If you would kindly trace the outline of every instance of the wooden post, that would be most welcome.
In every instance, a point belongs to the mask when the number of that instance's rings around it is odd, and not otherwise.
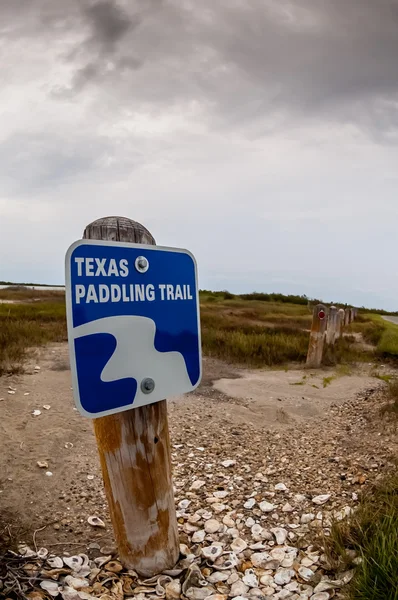
[[[355,308],[351,308],[351,314],[350,316],[351,322],[354,322],[356,317],[356,313]]]
[[[350,308],[347,308],[345,311],[345,320],[344,325],[347,326],[349,325],[351,321],[350,322],[351,311],[350,313]]]
[[[329,345],[334,345],[337,335],[337,325],[338,315],[336,306],[330,306],[327,322],[326,343]]]
[[[175,566],[179,555],[178,531],[172,483],[170,443],[167,416],[167,402],[163,401],[94,420],[94,427],[100,458],[105,488],[120,559],[127,568],[135,570],[142,576],[150,577]],[[121,217],[106,217],[98,220],[86,226],[83,237],[89,239],[129,242],[155,245],[155,240],[147,229],[135,221]]]
[[[319,303],[314,309],[313,314],[313,318],[310,336],[309,346],[306,363],[308,367],[315,368],[319,367],[321,365],[322,359],[325,334],[327,323],[327,311],[325,306]]]
[[[342,335],[343,328],[345,319],[345,313],[344,309],[340,309],[338,312],[337,317],[337,325],[336,338],[340,338]]]

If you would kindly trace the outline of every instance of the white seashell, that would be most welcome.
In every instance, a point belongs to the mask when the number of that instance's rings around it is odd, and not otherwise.
[[[37,553],[30,548],[30,547],[25,544],[19,544],[18,547],[18,551],[20,555],[26,557],[24,558],[36,557],[37,555]]]
[[[288,503],[286,503],[282,508],[282,512],[290,513],[294,511],[294,508]]]
[[[33,417],[39,416],[41,415],[41,411],[37,409],[35,410],[31,413]]]
[[[94,563],[98,565],[98,567],[102,567],[112,559],[112,555],[108,555],[110,556],[104,556],[98,557],[94,559]]]
[[[289,583],[290,583],[291,580],[295,573],[292,569],[279,568],[274,576],[274,580],[277,585],[283,586]]]
[[[289,568],[293,567],[294,561],[294,557],[290,555],[287,555],[281,562],[280,566],[285,568]]]
[[[305,567],[301,567],[298,569],[298,573],[303,580],[306,581],[310,581],[314,575],[314,572],[310,569]]]
[[[212,506],[213,511],[218,514],[224,511],[228,508],[227,505],[219,503],[215,503]]]
[[[179,599],[181,595],[181,584],[179,580],[174,580],[165,585],[165,590],[166,600],[179,600]]]
[[[266,501],[264,501],[259,504],[260,511],[268,513],[271,512],[276,508],[275,505],[272,504]]]
[[[206,482],[202,480],[195,480],[190,487],[191,490],[198,490],[204,486]]]
[[[193,533],[197,531],[198,529],[198,527],[194,525],[189,522],[185,522],[183,527],[184,531],[189,534],[189,533]]]
[[[269,530],[274,534],[277,544],[280,545],[284,544],[287,538],[288,534],[288,533],[284,528],[278,527],[277,528],[273,528]]]
[[[327,580],[323,581],[322,580],[319,584],[318,583],[314,589],[314,593],[326,592],[327,591],[335,589],[336,585],[332,582]]]
[[[302,515],[300,520],[302,524],[307,524],[314,520],[315,519],[315,515],[311,513],[307,513]]]
[[[95,476],[93,475],[87,475],[87,480],[94,480]]]
[[[83,561],[84,561],[83,557],[80,555],[73,555],[75,556],[65,557],[63,559],[64,563],[75,572],[79,572],[79,571],[83,565]]]
[[[244,507],[244,508],[248,509],[252,509],[255,505],[256,504],[256,500],[254,498],[250,498],[245,502]]]
[[[200,543],[204,541],[206,535],[206,531],[204,530],[195,531],[192,537],[192,542],[195,543]]]
[[[256,553],[252,554],[251,559],[252,565],[256,568],[261,568],[265,569],[266,567],[265,565],[269,562],[271,558],[269,554],[266,552],[259,552],[261,553]]]
[[[267,574],[260,576],[260,583],[265,586],[271,586],[274,584],[274,580],[272,576],[273,575]]]
[[[313,498],[312,497],[312,501],[314,504],[321,505],[325,504],[331,498],[331,494],[323,494],[325,495],[320,495]]]
[[[285,590],[286,589],[291,592],[299,592],[300,590],[300,586],[297,581],[293,581],[291,582],[285,586]],[[294,574],[294,571],[293,572]]]
[[[53,476],[53,473],[50,471],[46,471],[45,475],[49,477]]]
[[[211,534],[215,533],[219,530],[221,525],[220,522],[215,519],[209,519],[209,520],[205,522],[204,529],[206,533]]]
[[[252,526],[251,530],[253,537],[257,537],[261,535],[264,530],[258,523],[256,523]],[[247,526],[247,522],[246,520],[246,524]]]
[[[255,524],[255,520],[251,517],[249,517],[245,522],[246,527],[250,528],[251,529]]]
[[[15,395],[15,391],[13,390],[10,390],[9,389],[8,394],[12,395]]]
[[[283,483],[279,483],[274,486],[274,490],[284,492],[288,491],[288,490],[287,486]]]
[[[247,593],[249,589],[249,587],[242,581],[240,580],[232,584],[229,595],[233,597],[240,596]]]
[[[97,516],[89,516],[87,520],[90,525],[94,527],[104,528],[106,527],[104,522]]]
[[[41,559],[45,559],[48,555],[49,553],[47,549],[43,547],[37,551],[37,557]]]
[[[183,510],[187,509],[188,507],[191,503],[191,501],[187,499],[183,499],[178,503],[178,507]]]
[[[64,445],[64,446],[66,449],[70,449],[73,448],[73,443],[69,442],[66,442]]]
[[[234,460],[230,460],[230,459],[221,462],[221,465],[226,468],[229,468],[235,465],[236,463],[236,461]]]
[[[250,588],[257,588],[259,584],[258,578],[257,577],[255,573],[252,569],[246,569],[244,576],[242,580],[244,584],[248,586]]]
[[[217,491],[213,492],[213,495],[215,498],[222,499],[226,498],[229,494],[229,492],[224,490],[219,490],[221,491]]]
[[[203,520],[207,520],[211,518],[212,517],[212,513],[210,511],[204,510],[201,513]]]
[[[240,580],[239,574],[235,571],[229,576],[229,577],[226,584],[231,585],[236,582]]]
[[[294,497],[294,501],[299,504],[305,501],[306,500],[306,496],[301,494],[296,494]]]
[[[247,542],[242,539],[238,537],[231,543],[231,550],[238,554],[244,551],[247,547]]]
[[[51,406],[49,405],[43,405],[43,408],[46,410],[50,410],[51,408]]]
[[[29,392],[25,392],[24,395],[25,396],[27,396],[31,394]]]
[[[63,568],[64,564],[62,558],[55,556],[53,557],[47,558],[47,562],[49,566],[53,569],[59,569]]]
[[[232,569],[237,566],[238,562],[238,558],[234,552],[226,552],[214,562],[213,567],[218,570],[228,570]]]
[[[42,580],[39,586],[49,594],[54,597],[58,596],[60,591],[60,587],[58,583],[54,581],[50,580]]]
[[[202,548],[202,553],[204,557],[213,561],[221,555],[223,551],[223,548],[221,544],[216,544],[216,543],[204,548]]]
[[[49,466],[47,461],[37,461],[37,466],[40,468],[48,468],[48,466]]]
[[[8,390],[13,391],[15,392],[17,388],[16,388],[12,386],[8,386]]]
[[[61,593],[61,597],[65,600],[91,600],[95,597],[90,594],[83,591],[82,590],[78,591],[71,587],[67,586],[62,588]],[[105,600],[107,600],[111,597],[109,595],[107,599],[105,595],[101,597]],[[138,596],[134,599],[137,600]]]
[[[261,550],[265,548],[264,544],[261,542],[257,542],[254,544],[252,544],[248,547],[252,550]]]
[[[185,596],[190,600],[204,600],[214,593],[216,591],[213,587],[209,586],[205,587],[199,588],[198,587],[194,587],[188,588],[185,592]]]
[[[285,549],[281,548],[275,548],[270,551],[270,556],[275,560],[280,562],[285,559],[286,553]]]
[[[192,523],[190,524],[195,524],[199,522],[202,518],[200,514],[196,513],[193,514],[188,517],[188,522]]]
[[[231,528],[235,527],[235,522],[231,517],[227,515],[228,516],[224,516],[222,521],[224,525],[225,525],[229,528]]]
[[[67,586],[71,587],[76,590],[80,590],[80,589],[85,587],[89,587],[89,583],[86,579],[74,577],[70,575],[66,576],[64,581]]]
[[[253,588],[249,590],[248,594],[249,598],[258,598],[262,600],[264,600],[264,595],[263,591],[258,588]]]
[[[216,571],[211,574],[211,575],[207,577],[207,581],[212,584],[218,583],[220,582],[227,581],[229,577],[229,576],[228,572],[222,571]]]

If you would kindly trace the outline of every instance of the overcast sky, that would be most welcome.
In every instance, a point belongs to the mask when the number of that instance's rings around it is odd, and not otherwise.
[[[398,0],[110,0],[94,2],[83,0],[0,0],[1,63],[0,126],[0,280],[64,283],[64,255],[68,246],[81,236],[86,224],[104,215],[123,215],[144,223],[160,244],[188,248],[197,256],[201,288],[294,293],[398,310]]]

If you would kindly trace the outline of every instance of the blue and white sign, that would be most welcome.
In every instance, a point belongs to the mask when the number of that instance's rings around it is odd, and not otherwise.
[[[188,251],[174,248],[103,241],[81,240],[71,245],[66,256],[66,293],[68,332],[74,395],[77,406],[82,414],[89,417],[99,417],[138,407],[194,390],[198,386],[201,376],[201,352],[197,274],[195,259]]]

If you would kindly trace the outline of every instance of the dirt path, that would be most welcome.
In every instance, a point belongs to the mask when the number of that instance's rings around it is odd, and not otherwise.
[[[220,511],[239,507],[243,515],[238,519],[241,537],[246,535],[245,518],[250,536],[251,517],[270,521],[270,526],[290,524],[289,539],[293,546],[299,535],[318,527],[334,511],[355,505],[358,492],[392,466],[398,447],[392,424],[382,420],[379,410],[383,400],[383,383],[369,376],[370,366],[349,376],[339,376],[332,370],[312,372],[298,370],[260,371],[239,370],[214,360],[206,360],[204,381],[196,393],[169,402],[176,503],[188,498],[191,505],[181,516],[181,540],[190,543],[191,530],[186,528],[186,521],[194,511],[208,507],[209,496],[217,490],[227,490],[229,504],[220,504]],[[0,379],[0,526],[20,524],[26,540],[30,539],[34,530],[42,529],[36,535],[37,544],[60,552],[63,547],[74,553],[95,542],[104,547],[113,543],[91,422],[79,415],[73,405],[66,345],[54,345],[40,351],[25,375]],[[250,496],[273,502],[276,510],[271,516],[242,508]],[[97,515],[105,521],[107,529],[97,530],[90,527],[86,521],[89,515]],[[315,507],[311,499],[320,494],[331,494],[326,507]],[[312,514],[312,524],[301,525],[302,514]],[[203,486],[192,492],[194,480],[203,480]],[[282,482],[287,489],[277,493],[274,486]],[[234,461],[229,468],[222,464],[226,460]],[[48,466],[40,468],[37,461],[47,462]],[[34,410],[39,410],[41,414],[33,417]]]
[[[385,320],[395,324],[398,324],[398,316],[383,316],[382,318]]]

